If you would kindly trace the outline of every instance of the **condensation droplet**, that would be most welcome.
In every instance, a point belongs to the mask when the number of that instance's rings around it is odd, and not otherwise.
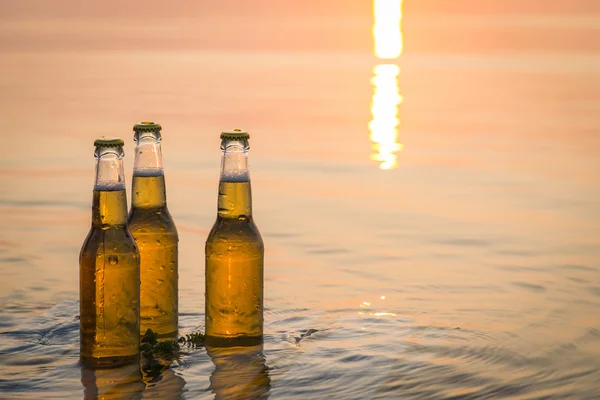
[[[110,255],[108,258],[110,265],[114,265],[118,264],[118,257],[115,255]]]

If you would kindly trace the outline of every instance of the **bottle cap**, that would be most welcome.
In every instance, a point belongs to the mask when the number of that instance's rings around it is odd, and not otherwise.
[[[110,137],[106,137],[102,136],[94,141],[94,146],[99,147],[111,148],[114,147],[122,147],[124,146],[124,142],[122,139],[118,138]]]
[[[134,132],[160,132],[162,128],[160,124],[150,121],[145,121],[135,124],[133,128]]]
[[[246,140],[250,138],[250,137],[249,133],[240,129],[235,129],[231,131],[226,131],[221,133],[220,138],[223,140]]]

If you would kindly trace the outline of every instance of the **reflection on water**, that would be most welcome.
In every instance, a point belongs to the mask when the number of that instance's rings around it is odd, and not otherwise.
[[[146,368],[143,370],[144,376],[143,380],[146,384],[146,388],[143,395],[143,399],[170,400],[178,400],[182,398],[186,382],[183,377],[179,375],[179,373],[174,371],[172,367],[166,366],[157,366],[154,368]]]
[[[396,64],[381,64],[374,67],[372,81],[374,88],[371,109],[372,119],[369,124],[370,137],[373,142],[372,148],[376,152],[371,155],[371,160],[380,161],[380,169],[391,169],[397,167],[397,157],[395,153],[401,150],[402,146],[398,141],[398,127],[400,123],[398,116],[398,106],[402,101],[402,97],[399,92],[398,77],[400,70]],[[374,0],[374,23],[373,32],[375,44],[374,51],[377,57],[383,59],[395,59],[401,55],[403,48],[403,43],[401,26],[402,12],[402,0]]]
[[[398,116],[398,106],[402,100],[398,87],[398,82],[399,66],[391,64],[380,64],[373,69],[374,73],[372,80],[374,87],[374,92],[371,105],[371,111],[373,118],[369,124],[369,129],[371,133],[370,138],[374,142],[372,146],[375,151],[371,156],[371,160],[380,161],[380,169],[390,169],[397,166],[397,156],[395,153],[402,149],[402,145],[397,142],[399,121]]]
[[[207,347],[207,353],[211,358],[215,366],[210,378],[210,389],[215,395],[215,399],[268,399],[271,382],[263,353],[263,344],[255,346],[221,348],[211,347]]]
[[[139,364],[134,364],[116,368],[102,369],[92,369],[85,367],[81,367],[81,380],[84,390],[84,400],[90,400],[94,399],[111,400],[151,399],[170,400],[177,400],[182,398],[185,385],[185,380],[172,369],[164,365],[158,365],[148,366],[141,370]]]
[[[403,43],[402,32],[400,28],[402,17],[402,0],[374,0],[374,19],[373,34],[375,41],[375,53],[378,58],[385,59],[395,59],[401,55],[403,48]]]
[[[142,381],[142,375],[138,364],[134,364],[116,368],[106,369],[92,369],[85,367],[81,367],[81,382],[84,388],[84,400],[96,399],[111,400],[124,399],[122,400],[140,399],[146,385]]]

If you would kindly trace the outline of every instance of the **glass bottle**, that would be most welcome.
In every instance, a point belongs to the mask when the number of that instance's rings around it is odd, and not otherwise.
[[[205,320],[207,345],[219,346],[242,345],[254,345],[262,343],[263,327],[263,270],[264,248],[263,241],[252,215],[251,187],[248,166],[249,134],[240,130],[221,133],[221,148],[223,152],[218,197],[218,209],[217,218],[207,238],[205,248]]]
[[[176,338],[178,329],[178,235],[176,227],[167,207],[165,182],[161,149],[161,126],[153,122],[142,122],[134,126],[134,138],[136,145],[132,189],[132,202],[129,217],[129,227],[139,249],[141,260],[141,288],[140,331],[142,335],[150,328],[162,338]]]
[[[80,257],[80,356],[84,365],[92,367],[109,367],[136,362],[139,358],[139,310],[140,290],[139,286],[140,262],[138,250],[127,224],[127,206],[123,168],[123,140],[116,138],[103,138],[95,140],[96,176],[93,194],[92,225],[82,247]]]

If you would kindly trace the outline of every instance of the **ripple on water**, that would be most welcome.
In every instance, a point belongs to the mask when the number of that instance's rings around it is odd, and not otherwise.
[[[217,395],[233,398],[251,385],[255,393],[273,398],[410,399],[488,399],[577,394],[578,398],[589,398],[597,371],[595,358],[581,356],[600,341],[600,331],[591,328],[577,343],[537,357],[527,356],[508,348],[502,338],[519,339],[515,334],[500,336],[474,329],[427,325],[417,318],[386,310],[378,318],[379,310],[362,308],[321,311],[305,309],[271,309],[266,312],[266,331],[264,347],[253,350],[207,353],[205,349],[184,349],[181,359],[169,368],[153,375],[139,373],[139,369],[103,371],[86,370],[78,364],[78,308],[77,301],[64,301],[40,315],[17,323],[2,333],[0,364],[4,373],[0,381],[0,391],[27,398],[43,392],[49,394],[46,398],[81,398],[82,393],[112,395],[116,398],[189,399],[213,398]],[[203,314],[189,313],[181,316],[180,331],[186,333],[203,325]],[[578,367],[572,367],[576,358]]]
[[[20,263],[24,263],[28,261],[26,258],[22,257],[8,257],[6,258],[0,258],[0,264],[9,264]]]
[[[491,246],[490,242],[482,240],[469,238],[453,238],[451,239],[439,240],[435,242],[438,244],[454,246],[459,246],[464,247],[462,246],[473,247],[486,247]]]
[[[598,268],[596,267],[589,266],[576,264],[565,264],[567,265],[562,265],[555,268],[560,269],[574,271],[594,272],[598,272]]]
[[[600,297],[600,286],[592,286],[587,288],[589,292],[595,296]]]
[[[525,282],[520,282],[516,281],[518,282],[512,282],[513,285],[533,292],[543,292],[547,290],[544,286],[537,284]]]

